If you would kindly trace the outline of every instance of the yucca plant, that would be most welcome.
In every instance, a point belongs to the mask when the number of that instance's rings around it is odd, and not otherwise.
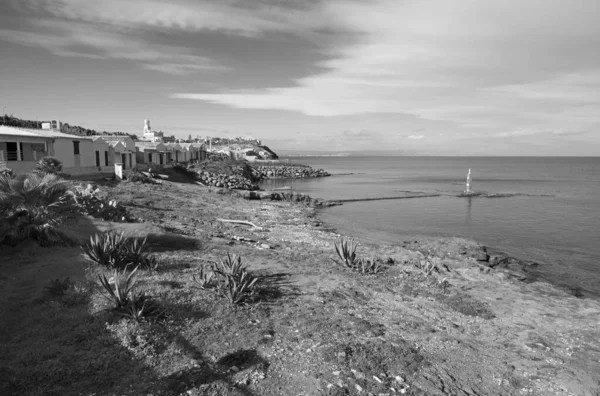
[[[341,240],[335,243],[335,249],[337,254],[341,260],[341,264],[347,267],[354,269],[357,264],[357,260],[356,249],[358,244],[352,239],[343,237]]]
[[[108,232],[92,235],[89,242],[80,247],[87,258],[96,263],[107,268],[124,269],[131,263],[127,254],[127,250],[125,246],[125,240],[124,233]]]
[[[201,267],[199,275],[197,279],[195,275],[192,276],[192,279],[196,287],[200,289],[207,289],[215,286],[214,280],[215,272],[209,268]]]
[[[141,242],[136,238],[124,238],[123,243],[124,253],[128,262],[135,266],[140,266],[145,269],[153,270],[158,267],[158,263],[155,257],[150,255],[150,252],[147,243],[147,238],[144,238]]]
[[[232,275],[238,277],[242,273],[246,271],[246,267],[242,265],[242,257],[236,254],[230,254],[229,251],[224,259],[220,259],[217,265],[218,267],[216,272],[222,275]]]
[[[237,278],[230,274],[226,275],[226,282],[221,291],[230,303],[236,305],[245,301],[245,299],[251,295],[259,279],[251,275],[244,270]]]
[[[383,268],[380,262],[373,258],[372,259],[361,258],[357,260],[357,264],[356,268],[360,273],[367,274],[376,274],[380,272]]]
[[[114,308],[118,309],[126,307],[132,300],[135,300],[134,289],[136,282],[135,276],[137,271],[137,267],[130,272],[124,271],[121,272],[116,268],[113,273],[112,284],[105,274],[99,275],[99,280],[105,291],[103,295],[106,299],[114,304]]]
[[[433,273],[433,271],[439,272],[439,269],[436,263],[432,260],[433,261],[425,260],[421,260],[415,265],[419,268],[424,271],[426,277],[427,277]]]

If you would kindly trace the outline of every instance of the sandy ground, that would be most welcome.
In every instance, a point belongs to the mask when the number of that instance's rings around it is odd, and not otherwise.
[[[395,245],[360,244],[357,253],[394,262],[377,275],[363,275],[335,265],[333,244],[340,236],[321,223],[312,208],[284,202],[245,201],[228,192],[220,193],[193,185],[166,182],[161,186],[126,183],[102,187],[144,222],[121,225],[83,217],[65,229],[71,238],[82,241],[97,231],[116,229],[149,240],[161,262],[163,272],[145,275],[144,284],[167,304],[184,304],[174,309],[176,324],[139,326],[137,336],[164,330],[160,337],[149,338],[153,353],[128,345],[129,355],[119,358],[115,367],[137,367],[129,370],[111,370],[112,363],[99,362],[92,378],[86,368],[68,382],[61,378],[25,380],[27,369],[46,374],[44,362],[29,362],[15,350],[27,343],[27,330],[37,326],[31,316],[49,303],[42,291],[50,278],[94,279],[78,248],[41,248],[32,243],[1,250],[0,290],[2,322],[0,338],[4,345],[0,365],[0,394],[64,394],[107,395],[111,394],[218,395],[386,395],[600,395],[600,302],[576,297],[548,284],[528,281],[510,269],[491,269],[475,260],[482,248],[475,242],[456,238],[411,240]],[[200,264],[222,257],[225,252],[237,252],[269,285],[268,298],[258,304],[231,310],[214,296],[196,294],[189,287],[189,279]],[[95,326],[96,336],[117,339],[128,325],[124,321],[104,326],[104,318]],[[427,277],[415,264],[435,257],[441,270]],[[247,220],[261,228],[218,222],[217,218]],[[69,368],[67,352],[55,352],[52,358]],[[91,316],[88,323],[99,322]],[[64,346],[57,340],[57,350]],[[115,379],[115,371],[123,377]]]

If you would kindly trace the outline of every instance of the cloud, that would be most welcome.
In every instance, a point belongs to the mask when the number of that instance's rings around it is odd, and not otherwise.
[[[374,113],[398,113],[411,114],[423,119],[450,121],[460,128],[508,129],[516,124],[574,129],[600,121],[600,113],[594,110],[600,105],[600,78],[600,53],[589,50],[600,45],[600,17],[596,1],[588,0],[567,8],[562,1],[552,0],[486,2],[467,0],[457,3],[429,0],[418,1],[376,0],[368,2],[349,0],[331,0],[320,4],[324,15],[334,16],[332,23],[338,30],[352,32],[351,38],[326,48],[330,59],[319,64],[325,71],[297,79],[293,85],[282,87],[268,87],[252,91],[192,92],[173,93],[172,98],[197,100],[239,108],[289,110],[312,116],[343,116]]]
[[[194,54],[190,49],[182,47],[159,45],[148,43],[141,39],[114,31],[107,30],[100,27],[71,22],[52,20],[31,20],[31,26],[37,31],[11,30],[0,30],[0,40],[6,41],[26,46],[46,49],[56,55],[94,59],[123,59],[137,62],[145,69],[176,75],[185,75],[200,71],[223,71],[229,68],[218,64],[209,58]]]
[[[508,132],[497,133],[490,136],[492,137],[499,138],[516,138],[534,136],[539,135],[560,137],[567,136],[571,136],[582,135],[587,133],[587,131],[573,130],[564,130],[560,129],[556,130],[546,130],[524,129],[519,129]]]
[[[425,135],[410,135],[406,138],[410,139],[415,140],[420,140],[425,138]]]
[[[222,31],[240,35],[256,36],[271,32],[286,32],[307,33],[313,29],[327,27],[318,1],[296,0],[292,1],[270,0],[265,1],[229,0],[216,1],[208,0],[85,0],[12,0],[22,8],[24,4],[29,6],[30,11],[38,12],[42,10],[56,18],[95,24],[104,24],[129,29],[145,28],[196,32],[201,31]]]

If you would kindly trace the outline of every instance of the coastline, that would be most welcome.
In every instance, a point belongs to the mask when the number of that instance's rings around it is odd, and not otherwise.
[[[490,268],[479,262],[485,253],[477,242],[459,238],[432,238],[406,239],[404,244],[360,243],[358,255],[393,261],[380,274],[364,275],[335,264],[334,244],[341,236],[319,218],[319,209],[300,202],[243,199],[235,192],[167,181],[160,185],[124,183],[103,187],[111,197],[119,198],[142,223],[112,223],[86,219],[71,228],[71,235],[83,241],[96,230],[124,230],[140,237],[147,236],[161,265],[157,273],[141,273],[139,282],[168,306],[177,326],[155,323],[129,325],[103,317],[82,319],[93,324],[85,329],[110,346],[109,338],[124,343],[123,333],[145,341],[141,344],[128,344],[118,360],[92,337],[85,338],[93,347],[100,382],[94,384],[84,372],[73,377],[73,389],[99,390],[108,393],[179,395],[223,394],[244,395],[401,393],[419,395],[517,395],[595,395],[600,377],[600,347],[597,326],[600,302],[577,298],[544,282],[524,283],[512,268]],[[268,302],[229,309],[216,295],[189,288],[197,267],[222,256],[226,251],[241,254],[251,270],[263,276],[269,287]],[[35,273],[36,266],[43,262],[45,275],[64,264],[64,256],[75,269],[82,264],[78,248],[30,249],[24,257],[23,247],[8,253],[12,259],[10,269],[18,280]],[[71,329],[62,336],[49,340],[42,324],[24,321],[25,311],[7,307],[13,332],[28,330],[30,345],[60,350],[59,357],[72,351],[62,342],[78,336]],[[22,339],[9,337],[8,354],[0,362],[12,376],[8,383],[17,387],[26,356],[13,351],[26,347]],[[135,380],[127,369],[112,385],[103,384],[105,361],[124,368],[131,362],[127,354],[133,354],[138,365]],[[50,302],[40,302],[36,294],[23,301],[8,298],[43,323]],[[39,386],[42,394],[61,381],[41,359],[27,370],[54,378],[56,382],[30,380],[29,387]],[[439,271],[428,276],[418,266],[422,260],[436,261]],[[24,296],[16,282],[1,290],[9,297]],[[71,309],[54,307],[52,315],[70,314],[67,324],[73,329]],[[218,222],[217,218],[245,220],[257,227]],[[226,360],[240,351],[252,351],[249,360]],[[76,359],[62,360],[66,368],[77,364]],[[40,290],[47,277],[40,279],[35,290]]]

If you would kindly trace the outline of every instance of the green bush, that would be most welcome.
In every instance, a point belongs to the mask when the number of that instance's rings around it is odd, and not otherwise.
[[[115,200],[108,200],[100,195],[100,189],[95,185],[89,184],[85,187],[81,186],[76,186],[70,194],[74,202],[73,205],[78,212],[108,221],[123,222],[130,222],[134,221],[128,213],[125,207],[121,205]]]
[[[146,184],[161,184],[161,182],[160,181],[153,178],[145,175],[141,172],[135,169],[131,169],[126,175],[126,180],[132,182],[140,182]]]
[[[43,174],[58,174],[62,171],[63,167],[62,162],[56,158],[49,156],[45,156],[38,161],[36,168],[37,171]]]

